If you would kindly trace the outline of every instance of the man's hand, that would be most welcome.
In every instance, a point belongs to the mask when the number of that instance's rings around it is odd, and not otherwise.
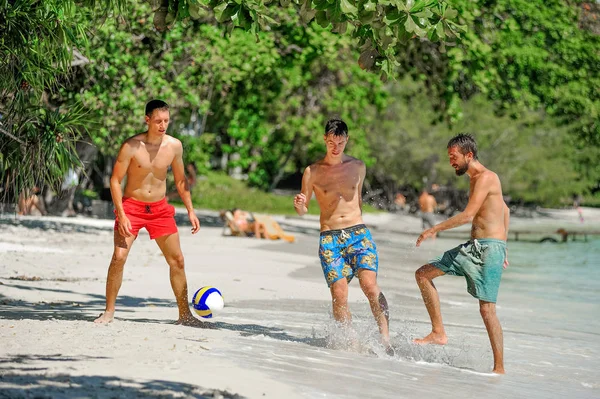
[[[505,255],[505,259],[503,263],[503,268],[505,269],[509,266],[508,255],[508,250],[506,249]]]
[[[188,214],[189,219],[192,225],[192,234],[196,234],[199,231],[200,227],[200,222],[196,215],[194,211],[189,211]]]
[[[118,216],[118,230],[120,235],[124,237],[130,237],[134,235],[131,232],[131,223],[130,221],[125,214]]]
[[[429,228],[421,233],[416,242],[416,245],[418,248],[423,240],[433,237],[436,233],[434,229],[433,228]]]
[[[306,204],[306,196],[302,193],[298,193],[294,198],[294,206],[298,213],[305,213],[307,209]]]

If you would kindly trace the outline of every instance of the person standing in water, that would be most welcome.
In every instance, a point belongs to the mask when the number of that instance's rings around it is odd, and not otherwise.
[[[349,139],[347,126],[342,120],[333,119],[326,122],[324,139],[327,151],[325,157],[306,168],[303,175],[301,192],[294,197],[294,207],[299,216],[307,214],[309,201],[314,191],[320,210],[320,241],[319,254],[323,272],[331,294],[334,319],[344,326],[349,326],[351,322],[351,314],[348,307],[348,284],[356,274],[361,288],[367,298],[376,321],[387,353],[393,353],[389,340],[389,314],[387,302],[377,283],[378,261],[377,249],[369,230],[364,224],[362,218],[362,188],[366,173],[365,163],[343,153]]]
[[[442,256],[417,269],[415,276],[432,323],[432,332],[424,338],[413,340],[418,344],[446,344],[448,339],[442,322],[439,297],[432,279],[446,274],[466,277],[469,294],[479,300],[480,312],[487,330],[493,352],[494,362],[493,372],[501,374],[505,373],[503,359],[503,335],[501,326],[496,314],[496,303],[501,276],[504,268],[508,265],[506,244],[509,222],[509,210],[503,199],[501,184],[498,176],[479,162],[476,142],[470,134],[459,134],[451,139],[447,146],[450,165],[454,168],[458,177],[466,173],[470,179],[470,191],[468,203],[464,211],[422,232],[415,243],[418,248],[425,239],[433,237],[436,233],[470,223],[472,224],[470,240],[446,252]]]
[[[108,323],[113,321],[117,296],[122,282],[124,266],[131,247],[141,228],[146,228],[151,239],[155,240],[170,267],[170,282],[177,301],[179,313],[177,324],[205,327],[211,326],[193,317],[189,307],[187,282],[177,225],[174,218],[175,210],[166,200],[166,185],[167,169],[171,167],[178,192],[188,212],[188,216],[192,226],[192,234],[196,234],[200,228],[200,223],[194,211],[184,168],[182,143],[175,138],[166,134],[170,119],[169,105],[161,100],[153,100],[147,103],[145,120],[148,127],[146,132],[135,135],[124,142],[117,157],[110,182],[110,186],[116,217],[114,232],[114,250],[108,271],[106,287],[106,309],[94,322],[99,323]],[[123,192],[120,184],[126,175],[127,182]]]
[[[421,213],[422,223],[422,227],[424,230],[431,227],[435,225],[434,211],[437,206],[437,203],[434,196],[428,193],[427,188],[424,188],[418,200],[419,205]],[[435,235],[432,237],[435,238]]]

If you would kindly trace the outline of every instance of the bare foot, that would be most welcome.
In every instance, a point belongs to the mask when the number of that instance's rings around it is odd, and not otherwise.
[[[498,367],[500,368],[494,368],[492,372],[498,374],[505,374],[505,371],[503,367]]]
[[[394,348],[390,345],[388,343],[388,345],[385,349],[385,353],[389,356],[392,356],[392,358],[395,354]]]
[[[444,332],[440,334],[431,332],[433,333],[431,333],[422,339],[415,339],[414,338],[413,343],[420,345],[433,344],[439,345],[443,345],[447,344],[448,339]]]
[[[114,311],[109,312],[105,311],[99,315],[99,317],[94,320],[94,323],[103,324],[107,324],[112,322],[114,318]]]
[[[216,328],[212,323],[204,322],[190,315],[190,316],[183,318],[178,319],[175,323],[176,325],[180,325],[201,328],[212,329]]]

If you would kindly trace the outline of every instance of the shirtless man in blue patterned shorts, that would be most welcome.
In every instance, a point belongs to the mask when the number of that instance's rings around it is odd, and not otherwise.
[[[378,259],[376,246],[367,227],[362,222],[362,188],[366,172],[364,162],[344,154],[344,150],[349,138],[347,126],[342,120],[334,119],[327,122],[324,136],[327,152],[325,157],[306,168],[303,175],[301,192],[294,197],[294,205],[296,212],[301,216],[307,212],[308,203],[314,192],[320,207],[320,222],[321,228],[319,254],[323,271],[332,296],[333,314],[336,321],[345,326],[351,325],[351,314],[348,308],[348,284],[356,274],[361,288],[368,300],[379,329],[387,354],[394,353],[389,343],[389,315],[387,302],[377,283]]]

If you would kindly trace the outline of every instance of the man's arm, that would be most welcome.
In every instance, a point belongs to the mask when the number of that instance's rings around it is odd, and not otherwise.
[[[510,218],[510,210],[509,208],[505,203],[504,208],[504,217],[505,237],[505,241],[509,240],[508,239],[509,224]]]
[[[505,209],[504,210],[504,217],[505,237],[505,241],[508,241],[508,235],[510,216],[510,210],[506,204],[504,204]],[[505,259],[503,264],[503,268],[505,268],[509,265],[508,256],[508,247],[506,247],[505,255]]]
[[[196,233],[201,228],[193,207],[189,185],[185,175],[185,169],[183,161],[183,147],[180,141],[174,138],[174,149],[175,155],[171,166],[177,190],[182,201],[188,212],[188,216],[192,225],[192,233]]]
[[[119,230],[122,235],[127,236],[131,236],[129,229],[130,225],[128,219],[124,213],[122,201],[123,195],[121,185],[122,182],[127,173],[127,171],[134,153],[134,149],[127,140],[121,147],[114,165],[112,174],[110,180],[110,189],[112,198],[119,221]]]
[[[417,240],[417,247],[425,239],[430,237],[439,232],[457,227],[472,222],[488,195],[491,189],[491,185],[496,184],[498,179],[496,175],[490,172],[481,176],[474,185],[473,190],[468,203],[464,211],[450,218],[443,222],[436,225],[422,233]]]
[[[303,174],[302,183],[301,193],[295,196],[294,201],[294,207],[298,215],[302,216],[308,212],[308,204],[312,196],[313,189],[312,174],[310,166],[305,169]]]
[[[185,169],[183,161],[183,148],[181,142],[175,139],[174,142],[174,148],[175,156],[171,165],[171,167],[173,174],[176,188],[188,212],[193,211],[193,207],[189,185],[185,175]]]
[[[360,169],[359,173],[360,179],[358,190],[359,204],[361,212],[362,214],[362,203],[363,205],[362,198],[362,191],[363,185],[366,175],[366,166],[364,162],[360,161]]]

